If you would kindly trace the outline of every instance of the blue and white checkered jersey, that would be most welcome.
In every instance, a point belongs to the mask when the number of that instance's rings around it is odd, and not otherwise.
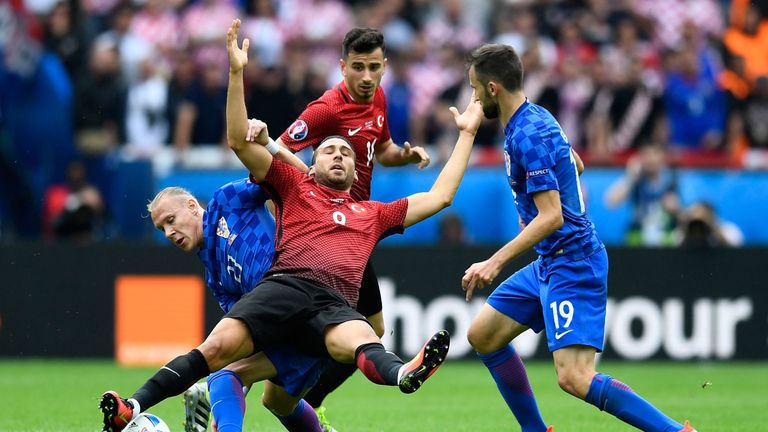
[[[246,293],[252,290],[271,266],[274,249],[275,220],[264,205],[268,198],[259,186],[246,178],[226,184],[215,192],[203,216],[203,245],[198,254],[204,265],[206,284],[218,301],[222,309],[226,312]]]
[[[589,256],[602,246],[593,224],[586,214],[577,168],[568,140],[561,127],[552,114],[542,107],[526,100],[510,119],[505,129],[505,142],[504,151],[508,181],[511,186],[517,211],[527,226],[538,213],[533,198],[534,193],[549,190],[559,190],[564,222],[562,227],[533,247],[540,256],[564,255],[576,260]]]

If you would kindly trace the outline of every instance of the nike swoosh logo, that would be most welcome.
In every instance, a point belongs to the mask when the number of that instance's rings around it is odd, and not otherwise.
[[[571,329],[562,333],[555,332],[555,337],[558,341],[560,339],[567,334],[573,331],[573,329]]]
[[[362,128],[363,127],[359,127],[355,129],[349,129],[348,131],[348,135],[351,136],[352,136],[359,132]]]

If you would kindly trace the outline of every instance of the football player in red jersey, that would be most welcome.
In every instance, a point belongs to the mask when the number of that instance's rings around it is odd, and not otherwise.
[[[382,166],[397,166],[416,163],[422,169],[430,163],[429,155],[422,147],[412,146],[407,142],[401,147],[393,143],[388,127],[386,97],[380,85],[386,65],[384,36],[378,29],[354,28],[347,33],[342,43],[340,66],[343,80],[307,106],[305,110],[275,142],[296,152],[308,147],[316,148],[322,140],[331,135],[343,136],[351,145],[357,155],[356,168],[358,179],[352,186],[351,196],[358,200],[369,200],[371,195],[371,181],[374,168],[374,157]],[[331,363],[313,389],[305,396],[305,400],[315,408],[326,430],[332,430],[324,412],[323,401],[327,395],[343,383],[355,370],[354,365]],[[370,261],[366,267],[360,290],[360,300],[356,309],[370,321],[379,337],[384,335],[384,321],[378,281]]]
[[[451,107],[459,132],[457,146],[430,190],[388,203],[355,200],[350,193],[357,176],[355,151],[344,137],[331,136],[316,149],[309,175],[272,157],[280,148],[269,140],[265,124],[257,130],[256,144],[245,141],[248,125],[244,100],[242,71],[247,61],[247,39],[239,49],[235,34],[240,22],[236,19],[228,34],[230,73],[227,108],[228,138],[231,147],[251,173],[251,178],[269,191],[277,207],[276,253],[267,277],[235,304],[202,344],[188,353],[172,360],[153,375],[128,401],[110,392],[116,409],[105,411],[105,430],[116,430],[114,418],[148,409],[165,399],[180,393],[199,379],[267,346],[290,341],[308,352],[328,355],[341,363],[353,363],[374,383],[399,387],[403,393],[415,392],[446,359],[450,338],[446,330],[438,331],[408,364],[384,348],[369,322],[354,308],[364,268],[376,243],[382,238],[428,218],[451,204],[467,166],[475,134],[482,118],[482,108],[474,96],[463,114]]]

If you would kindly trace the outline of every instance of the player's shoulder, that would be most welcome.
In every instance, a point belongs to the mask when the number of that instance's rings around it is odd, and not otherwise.
[[[341,88],[340,84],[337,84],[324,92],[321,96],[310,104],[310,106],[314,105],[317,107],[328,107],[330,108],[339,107],[349,103],[348,97]]]
[[[561,130],[560,126],[552,114],[543,107],[532,103],[528,103],[524,110],[517,117],[516,115],[512,126],[512,139],[517,142],[521,142],[538,141],[545,138],[550,135],[553,130]]]
[[[552,124],[556,124],[554,117],[547,109],[539,105],[529,102],[517,120],[516,125],[521,131],[530,133],[534,130],[543,130],[552,126]]]
[[[248,178],[243,178],[228,183],[220,187],[214,192],[212,201],[219,205],[229,205],[235,201],[239,203],[250,199],[261,194],[262,192],[261,187],[257,184],[253,182]]]

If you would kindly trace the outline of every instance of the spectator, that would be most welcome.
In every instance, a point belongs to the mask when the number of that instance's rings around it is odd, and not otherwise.
[[[160,74],[151,56],[149,56],[140,63],[139,80],[128,88],[126,115],[126,146],[125,151],[129,156],[145,159],[151,159],[161,149],[166,142],[169,131],[169,124],[167,116],[168,83],[164,76]]]
[[[125,102],[125,87],[121,77],[120,59],[117,47],[112,41],[102,40],[92,46],[90,55],[90,59],[87,72],[80,75],[76,85],[75,129],[76,145],[81,154],[91,157],[100,158],[115,148],[123,141]]]
[[[739,27],[732,26],[725,32],[723,40],[725,46],[730,54],[741,57],[744,61],[744,72],[749,81],[752,83],[760,76],[768,75],[768,23],[764,21],[759,8],[755,5],[750,5],[747,9],[744,17],[743,24]]]
[[[252,83],[246,96],[247,100],[248,112],[253,116],[272,126],[275,131],[286,130],[300,112],[296,108],[294,101],[286,81],[286,73],[282,67],[263,67],[256,65],[251,79]]]
[[[598,85],[598,89],[592,102],[588,119],[587,133],[590,156],[592,160],[609,160],[613,155],[630,150],[636,150],[641,143],[659,140],[661,132],[662,108],[659,93],[661,89],[661,81],[659,73],[660,62],[655,50],[648,44],[639,39],[638,30],[634,22],[624,18],[618,25],[616,41],[602,49],[599,64],[593,65],[593,77]],[[595,73],[599,67],[603,69],[601,74]]]
[[[134,84],[139,78],[140,62],[151,55],[156,56],[153,44],[143,38],[138,36],[130,31],[134,16],[134,8],[128,3],[123,3],[116,8],[112,16],[111,24],[111,28],[98,36],[95,43],[110,42],[116,45],[120,56],[122,75],[125,82],[128,85]]]
[[[407,65],[406,56],[402,53],[390,50],[387,52],[387,73],[385,74],[383,84],[387,98],[387,116],[391,137],[394,142],[404,142],[410,140],[410,113],[411,91],[407,78]]]
[[[595,89],[590,76],[587,72],[587,66],[596,60],[597,54],[595,47],[583,39],[580,28],[574,20],[566,20],[562,25],[557,46],[558,55],[556,68],[559,80],[559,106],[557,111],[558,119],[572,146],[578,149],[581,148],[583,131],[581,126],[584,121],[583,116],[584,109],[593,96]]]
[[[277,17],[276,4],[271,0],[250,0],[246,9],[247,15],[242,25],[242,36],[249,39],[251,50],[255,53],[254,60],[263,67],[279,67],[283,62],[283,49],[285,41],[284,32]]]
[[[716,77],[718,72],[713,64],[704,56],[700,56],[695,47],[688,45],[678,51],[670,53],[667,63],[668,68],[664,101],[670,132],[670,144],[674,147],[685,150],[715,150],[721,148],[726,118],[726,105],[725,94],[717,85]]]
[[[164,142],[169,143],[175,142],[175,136],[174,127],[177,123],[178,118],[179,108],[195,82],[197,72],[194,62],[189,54],[184,50],[177,50],[172,53],[171,59],[171,74],[168,87],[167,103],[166,108],[166,117],[169,123],[169,134]]]
[[[525,72],[524,76],[523,89],[527,97],[533,102],[543,107],[555,115],[557,115],[559,106],[559,92],[554,79],[554,57],[548,61],[545,60],[543,53],[547,44],[552,42],[532,35],[524,44],[525,48],[520,58]],[[550,47],[554,56],[555,51],[554,44]]]
[[[705,201],[701,201],[694,204],[687,209],[681,218],[679,240],[679,245],[683,247],[695,248],[716,247],[737,247],[743,245],[744,239],[743,233],[738,226],[731,222],[721,220],[717,215],[716,210],[713,205]]]
[[[677,217],[680,211],[680,202],[677,189],[676,173],[667,166],[665,153],[661,145],[651,144],[643,147],[628,162],[625,175],[609,188],[605,198],[607,207],[613,208],[629,200],[631,207],[631,221],[627,231],[626,240],[627,244],[633,246],[668,246],[673,244],[672,234],[677,222]]]
[[[438,244],[442,246],[455,246],[466,245],[468,242],[467,236],[463,221],[460,216],[455,213],[448,213],[440,219],[438,226],[439,228],[439,235]]]
[[[46,48],[54,53],[60,58],[68,73],[70,79],[75,80],[83,70],[82,66],[87,52],[87,42],[84,31],[77,18],[77,11],[73,9],[70,1],[61,0],[57,2],[51,11],[44,19],[44,43]]]
[[[179,104],[176,122],[174,126],[174,146],[181,163],[185,163],[185,150],[194,145],[226,145],[225,130],[226,83],[220,66],[215,60],[201,64],[199,71],[199,76],[192,85],[182,102]]]
[[[102,196],[97,188],[88,183],[84,164],[78,161],[74,161],[68,165],[66,172],[66,184],[53,186],[46,192],[45,207],[45,217],[49,225],[45,231],[53,234],[56,238],[72,240],[80,242],[88,242],[95,239],[103,223],[104,207]]]
[[[745,167],[753,169],[768,169],[768,120],[768,77],[759,77],[754,92],[733,112],[731,124],[735,138],[743,140],[746,147],[743,162]]]

